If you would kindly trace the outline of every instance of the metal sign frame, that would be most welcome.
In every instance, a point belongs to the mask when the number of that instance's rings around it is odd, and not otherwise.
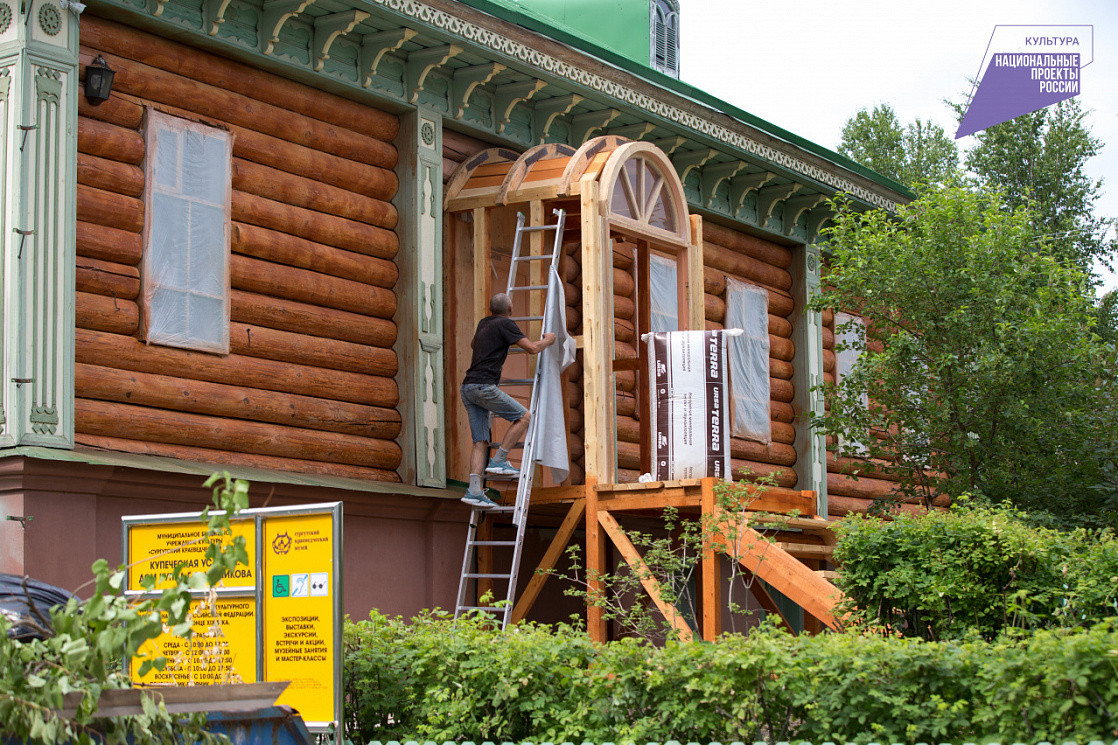
[[[265,522],[270,518],[330,514],[332,527],[331,568],[333,626],[331,630],[334,641],[332,652],[334,721],[306,721],[307,729],[314,733],[326,733],[340,729],[344,717],[343,662],[344,653],[343,572],[343,502],[331,502],[287,507],[269,507],[241,510],[234,521],[253,519],[254,534],[254,587],[213,588],[219,598],[252,598],[255,604],[256,648],[256,681],[265,682],[264,635],[265,614],[264,610],[265,584],[263,535]],[[139,526],[182,523],[197,525],[201,518],[201,511],[195,512],[122,516],[121,554],[126,567],[124,586],[128,587],[131,580],[129,558],[130,530]],[[125,596],[136,598],[159,598],[159,592],[125,589]],[[207,591],[192,591],[192,598],[202,597]],[[219,510],[210,514],[225,514]]]

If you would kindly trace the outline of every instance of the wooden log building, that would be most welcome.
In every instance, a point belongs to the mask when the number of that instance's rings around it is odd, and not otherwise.
[[[345,608],[358,619],[372,608],[405,615],[454,602],[468,510],[461,502],[471,443],[457,388],[469,360],[469,340],[491,292],[504,286],[517,211],[541,225],[557,207],[569,213],[563,264],[567,323],[581,350],[563,385],[573,469],[568,483],[543,485],[533,500],[521,594],[538,599],[528,617],[557,621],[572,610],[559,587],[528,587],[533,568],[576,535],[588,545],[588,563],[605,568],[627,549],[616,538],[619,517],[652,517],[663,504],[710,507],[711,482],[632,485],[648,465],[647,384],[641,385],[641,337],[666,312],[677,329],[717,329],[735,323],[731,294],[752,291],[763,303],[768,365],[765,436],[732,438],[733,465],[776,480],[758,509],[800,512],[784,553],[814,570],[827,555],[827,519],[862,510],[895,486],[876,473],[851,480],[803,418],[823,405],[815,386],[836,376],[835,315],[803,312],[820,283],[819,232],[831,215],[825,200],[842,191],[863,208],[891,208],[912,194],[880,175],[688,86],[673,77],[679,8],[675,0],[626,0],[624,12],[649,22],[647,39],[625,18],[550,18],[514,0],[88,0],[0,0],[0,285],[3,307],[0,352],[0,568],[72,588],[86,580],[93,559],[119,555],[121,515],[195,510],[209,498],[199,483],[218,468],[252,480],[252,507],[342,500],[345,513]],[[808,612],[804,629],[825,620],[828,582],[791,571],[786,594]],[[116,73],[108,100],[90,100],[82,87],[90,66],[106,65]],[[716,601],[721,574],[715,562],[704,567],[704,599]],[[654,277],[667,275],[677,290],[667,305],[650,290]],[[699,634],[716,633],[721,616],[707,608]]]

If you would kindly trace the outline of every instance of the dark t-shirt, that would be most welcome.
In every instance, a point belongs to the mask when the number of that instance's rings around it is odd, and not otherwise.
[[[515,322],[506,316],[487,316],[479,322],[473,341],[473,353],[471,365],[463,380],[463,384],[499,384],[500,375],[510,347],[525,336]]]

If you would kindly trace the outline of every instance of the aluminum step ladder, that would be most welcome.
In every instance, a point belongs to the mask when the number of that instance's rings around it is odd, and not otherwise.
[[[542,366],[537,364],[534,377],[521,379],[501,378],[501,388],[531,387],[529,410],[531,420],[523,442],[516,445],[521,449],[520,476],[511,478],[518,480],[514,505],[486,509],[473,507],[470,518],[454,618],[473,610],[492,613],[500,619],[501,629],[506,628],[511,618],[515,600],[515,592],[522,552],[529,504],[535,469],[535,430],[538,422],[539,384],[542,374]],[[513,316],[512,320],[519,322],[543,321],[552,312],[554,302],[563,302],[549,291],[549,279],[561,256],[566,212],[555,208],[556,224],[525,227],[525,214],[518,214],[506,293],[513,299],[518,293],[546,292],[543,316]],[[512,548],[510,571],[482,573],[474,570],[478,547]],[[515,540],[478,540],[478,531],[486,517],[492,520],[501,515],[508,515],[516,530]],[[469,587],[482,578],[507,585],[503,598],[494,590],[493,607],[468,604]],[[525,233],[555,231],[552,252],[537,255],[523,252],[522,239]],[[543,285],[517,285],[518,267],[523,263],[548,261]],[[499,480],[503,478],[484,475],[484,480]],[[517,347],[509,352],[524,352]]]

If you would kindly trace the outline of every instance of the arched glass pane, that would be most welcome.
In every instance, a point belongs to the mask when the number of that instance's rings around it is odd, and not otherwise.
[[[672,232],[678,232],[678,225],[674,207],[667,198],[669,192],[664,186],[664,178],[645,161],[645,167],[648,172],[647,180],[650,184],[649,199],[655,199],[652,209],[648,211],[648,222],[653,226]],[[659,185],[654,191],[650,186],[658,181]]]
[[[611,199],[611,211],[617,215],[637,220],[641,219],[641,210],[637,195],[638,165],[636,159],[631,159],[625,163],[616,181]]]

